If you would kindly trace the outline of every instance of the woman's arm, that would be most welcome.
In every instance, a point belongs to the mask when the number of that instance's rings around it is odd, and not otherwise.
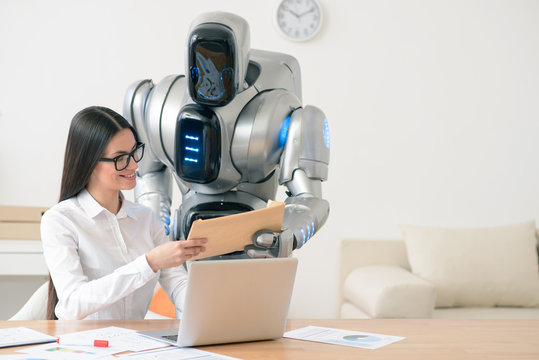
[[[158,218],[152,220],[152,226],[151,234],[157,247],[153,250],[162,249],[167,249],[169,246],[177,251],[182,248],[186,251],[181,255],[182,261],[175,266],[166,268],[161,270],[159,280],[161,286],[174,304],[176,309],[180,311],[183,309],[184,296],[187,285],[187,273],[184,266],[182,266],[184,262],[188,260],[192,257],[205,250],[204,245],[207,241],[206,239],[182,241],[170,241],[166,235],[164,228]]]

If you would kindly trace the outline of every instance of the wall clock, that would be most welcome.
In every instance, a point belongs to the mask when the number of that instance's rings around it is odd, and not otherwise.
[[[276,11],[275,18],[277,27],[283,36],[291,40],[298,41],[304,41],[310,39],[316,35],[321,28],[323,17],[322,9],[317,0],[281,0]]]

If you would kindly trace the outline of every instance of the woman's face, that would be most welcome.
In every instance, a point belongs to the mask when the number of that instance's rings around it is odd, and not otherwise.
[[[134,188],[136,184],[136,171],[138,166],[131,156],[128,167],[118,172],[115,168],[114,162],[107,162],[99,161],[96,166],[90,178],[90,185],[94,188],[98,188],[105,191],[112,190],[130,190]],[[122,129],[110,140],[101,157],[106,158],[114,158],[119,155],[131,153],[136,147],[136,142],[133,134],[130,129]]]

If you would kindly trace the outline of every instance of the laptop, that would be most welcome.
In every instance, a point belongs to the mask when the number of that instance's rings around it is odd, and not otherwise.
[[[194,346],[274,339],[281,338],[284,332],[298,262],[296,258],[271,258],[269,259],[250,259],[195,261],[190,264],[185,301],[179,328],[137,332],[143,335],[177,346]]]

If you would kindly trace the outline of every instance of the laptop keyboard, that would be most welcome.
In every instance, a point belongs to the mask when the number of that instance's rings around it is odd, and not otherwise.
[[[179,335],[164,335],[160,337],[162,337],[162,338],[172,341],[177,342],[178,336]]]

